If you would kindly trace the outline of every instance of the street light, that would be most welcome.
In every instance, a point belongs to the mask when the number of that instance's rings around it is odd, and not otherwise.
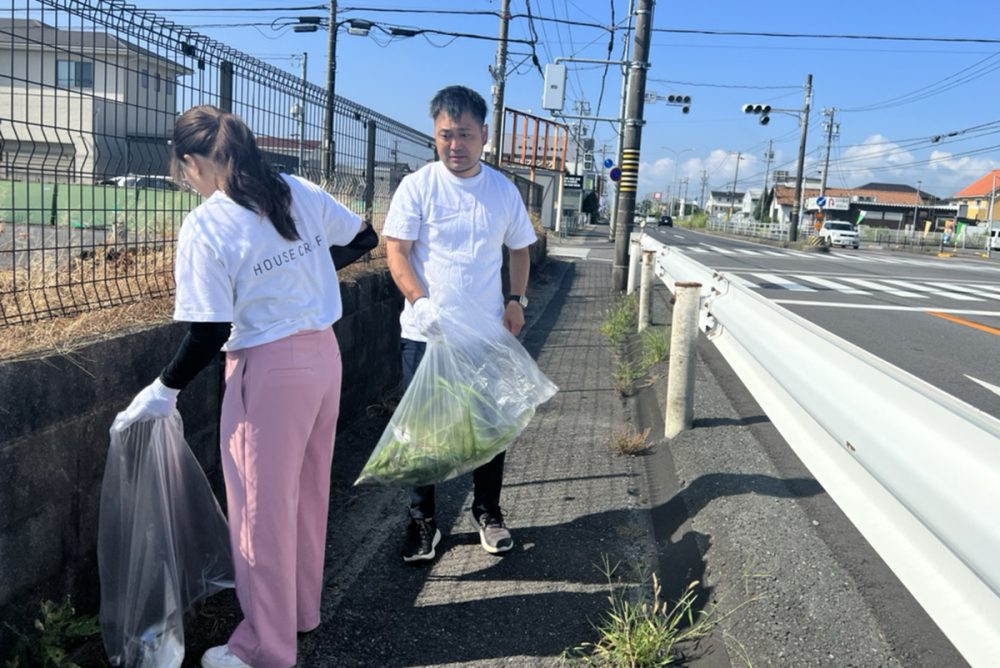
[[[333,119],[335,111],[336,55],[336,35],[341,25],[348,25],[348,34],[366,37],[374,23],[363,19],[352,18],[340,22],[336,21],[337,5],[336,0],[329,0],[329,15],[325,23],[328,32],[327,67],[327,78],[326,82],[327,96],[324,117],[323,140],[323,176],[326,181],[331,180],[334,169],[334,142]],[[293,32],[314,32],[324,25],[321,16],[301,16],[293,27]]]
[[[690,147],[679,150],[664,146],[659,147],[669,152],[674,155],[674,175],[670,187],[674,195],[671,199],[669,206],[669,213],[674,216],[673,207],[673,202],[680,187],[676,187],[677,183],[679,156],[685,152],[694,151],[694,149]],[[681,216],[681,212],[678,212],[677,216]]]

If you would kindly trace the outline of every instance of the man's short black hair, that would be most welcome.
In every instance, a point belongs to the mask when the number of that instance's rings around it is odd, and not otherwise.
[[[485,124],[487,107],[483,97],[473,90],[463,86],[456,85],[446,87],[437,92],[430,103],[430,115],[434,120],[444,110],[453,120],[461,117],[463,113],[469,113],[481,124]]]

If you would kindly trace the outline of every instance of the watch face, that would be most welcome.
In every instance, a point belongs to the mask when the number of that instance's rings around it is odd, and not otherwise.
[[[528,306],[528,301],[527,297],[522,295],[519,299],[519,302],[522,307],[525,308]]]

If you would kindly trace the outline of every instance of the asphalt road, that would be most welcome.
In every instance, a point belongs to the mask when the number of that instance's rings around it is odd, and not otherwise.
[[[823,328],[989,414],[1000,416],[1000,365],[990,363],[1000,352],[1000,262],[965,256],[944,257],[866,249],[835,249],[827,253],[806,253],[688,230],[660,228],[653,235],[682,249],[699,262],[721,272]]]

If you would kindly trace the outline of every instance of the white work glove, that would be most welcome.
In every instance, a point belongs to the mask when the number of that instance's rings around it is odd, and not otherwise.
[[[112,426],[112,430],[122,431],[134,423],[143,420],[150,420],[169,416],[175,408],[180,390],[168,388],[157,378],[154,382],[139,392],[126,409],[117,415]]]
[[[416,324],[418,329],[423,336],[428,337],[436,336],[441,334],[439,320],[440,314],[438,309],[428,297],[420,297],[412,305],[413,312]]]

